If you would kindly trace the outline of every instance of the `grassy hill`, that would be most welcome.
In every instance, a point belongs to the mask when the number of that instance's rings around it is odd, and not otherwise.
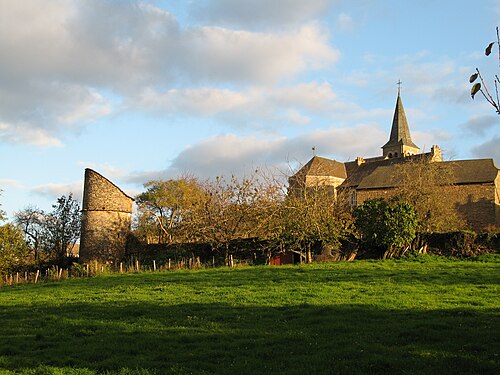
[[[140,374],[359,374],[380,373],[409,374],[500,374],[500,257],[490,256],[474,261],[425,257],[400,261],[363,261],[283,267],[257,267],[113,275],[0,289],[0,374],[22,373],[31,374],[95,374],[99,373]]]

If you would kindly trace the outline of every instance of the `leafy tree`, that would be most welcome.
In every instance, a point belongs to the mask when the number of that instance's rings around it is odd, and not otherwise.
[[[362,242],[368,246],[377,248],[383,251],[383,259],[402,254],[408,250],[411,243],[415,237],[418,222],[415,210],[410,204],[404,202],[394,203],[390,203],[381,198],[366,200],[363,204],[355,208],[354,213],[356,229],[360,232]]]
[[[44,211],[34,206],[30,206],[14,214],[14,221],[19,228],[24,232],[26,241],[27,244],[33,253],[35,261],[39,259],[39,255],[43,245],[46,223],[46,215]]]
[[[14,225],[10,223],[0,226],[0,274],[11,272],[25,264],[29,250],[27,245],[24,240],[22,231]]]
[[[499,91],[500,79],[498,75],[495,75],[494,78],[495,98],[491,95],[479,69],[476,67],[476,72],[470,76],[469,82],[474,84],[471,89],[471,96],[473,100],[475,95],[480,92],[490,105],[492,105],[499,116],[500,114],[500,102]],[[496,41],[489,43],[485,50],[485,55],[488,56],[492,53],[493,48],[495,44],[497,45],[499,66],[500,66],[500,41],[499,26],[496,29]],[[479,77],[480,82],[476,82]]]
[[[3,221],[7,220],[6,219],[6,213],[2,210],[0,208],[0,222]],[[0,188],[0,197],[2,192],[2,191]],[[0,206],[1,208],[1,203]]]
[[[80,238],[81,216],[81,211],[79,203],[73,197],[71,193],[67,196],[64,195],[57,199],[57,203],[53,205],[53,211],[45,216],[44,231],[44,243],[45,251],[49,253],[57,262],[61,262],[65,258],[68,251],[76,242]]]
[[[157,238],[157,243],[173,242],[176,234],[180,237],[181,222],[187,221],[196,206],[200,204],[204,199],[204,193],[201,185],[196,178],[188,177],[184,177],[179,179],[161,180],[154,180],[147,182],[144,186],[147,190],[136,197],[136,203],[138,204],[139,214],[137,225],[141,230],[145,236],[151,233],[151,227],[156,228]]]

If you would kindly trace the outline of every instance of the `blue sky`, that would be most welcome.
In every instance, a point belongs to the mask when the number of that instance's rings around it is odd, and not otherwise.
[[[380,148],[388,139],[397,92],[397,80],[402,80],[402,99],[415,143],[425,152],[438,143],[448,159],[493,158],[500,164],[500,118],[480,97],[470,100],[468,78],[478,66],[489,81],[500,70],[494,56],[484,57],[484,47],[495,38],[495,27],[500,24],[500,0],[454,1],[284,0],[118,1],[0,0],[0,171],[1,207],[11,218],[14,212],[32,204],[48,210],[58,196],[72,192],[80,198],[85,167],[96,169],[132,195],[142,192],[142,184],[153,178],[171,178],[187,172],[203,178],[232,174],[243,174],[258,167],[283,172],[309,160],[314,145],[317,154],[341,161],[381,155]]]

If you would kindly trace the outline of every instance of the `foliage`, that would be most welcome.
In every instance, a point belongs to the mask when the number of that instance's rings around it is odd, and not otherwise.
[[[383,249],[385,258],[403,254],[408,248],[411,242],[416,237],[417,221],[417,216],[415,210],[410,204],[402,202],[398,203],[390,203],[382,199],[371,199],[363,202],[363,204],[355,208],[354,213],[356,227],[361,234],[362,241],[369,246],[372,246]]]
[[[57,203],[53,205],[53,211],[46,216],[44,236],[44,243],[45,251],[51,254],[57,262],[64,259],[67,253],[80,237],[81,219],[81,211],[79,203],[73,197],[71,193],[67,196],[64,195],[57,199]]]
[[[205,200],[202,205],[198,206],[190,226],[190,230],[198,241],[210,243],[215,250],[223,249],[227,257],[228,253],[230,240],[258,237],[256,238],[268,238],[274,231],[278,210],[278,206],[282,198],[282,191],[280,186],[256,173],[250,177],[239,178],[233,175],[229,181],[222,177],[217,177],[212,181],[207,181],[204,186]]]
[[[23,232],[25,235],[25,239],[34,256],[35,261],[39,259],[40,253],[43,249],[42,248],[44,241],[44,237],[46,229],[46,215],[44,211],[34,206],[29,206],[24,209],[15,213],[14,216],[14,221]]]
[[[5,211],[3,211],[0,207],[0,222],[1,222],[6,220],[6,215]],[[0,188],[0,197],[2,192],[2,191]],[[1,203],[0,206],[1,208]]]
[[[497,374],[500,366],[497,357],[500,325],[499,276],[500,263],[463,261],[424,256],[411,261],[363,261],[305,265],[292,267],[263,267],[114,275],[0,289],[0,372],[36,374],[44,373],[121,374],[376,374]]]
[[[396,173],[394,177],[400,181],[399,185],[396,189],[396,193],[392,200],[399,202],[404,202],[408,203],[414,207],[417,215],[418,223],[418,231],[422,233],[441,232],[447,232],[464,228],[464,222],[453,205],[453,200],[443,199],[443,192],[453,193],[454,170],[451,163],[431,162],[423,158],[418,160],[408,160],[396,166]]]
[[[25,264],[27,256],[29,252],[28,246],[25,243],[22,231],[14,225],[10,223],[0,226],[0,275],[9,272],[11,272]]]
[[[200,205],[204,200],[204,193],[201,185],[197,179],[190,177],[184,177],[179,179],[159,180],[154,180],[147,182],[144,186],[147,190],[136,197],[136,201],[139,210],[138,223],[137,227],[142,231],[142,237],[150,238],[150,240],[159,243],[174,242],[176,239],[183,240],[181,231],[183,222],[187,222],[196,206]]]
[[[491,95],[479,69],[476,67],[476,72],[470,76],[469,81],[473,85],[471,89],[471,96],[473,100],[475,96],[479,91],[489,104],[494,108],[496,112],[500,115],[500,102],[499,91],[500,79],[498,75],[494,75],[495,98]],[[500,41],[499,26],[496,29],[496,41],[489,43],[485,50],[485,55],[488,56],[492,53],[493,46],[496,44],[497,45],[499,66],[500,66]],[[479,78],[480,82],[475,82]]]
[[[282,247],[289,251],[296,251],[309,262],[311,258],[311,251],[313,246],[318,243],[320,250],[322,246],[327,246],[334,250],[338,250],[343,242],[354,232],[352,217],[342,196],[336,198],[333,191],[326,186],[320,184],[303,190],[304,194],[289,194],[281,206],[279,230],[276,234],[282,243]]]

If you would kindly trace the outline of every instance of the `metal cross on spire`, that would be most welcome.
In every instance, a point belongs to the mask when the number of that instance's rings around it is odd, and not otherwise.
[[[398,96],[400,96],[401,88],[402,83],[401,80],[398,80],[397,84],[398,86]]]

